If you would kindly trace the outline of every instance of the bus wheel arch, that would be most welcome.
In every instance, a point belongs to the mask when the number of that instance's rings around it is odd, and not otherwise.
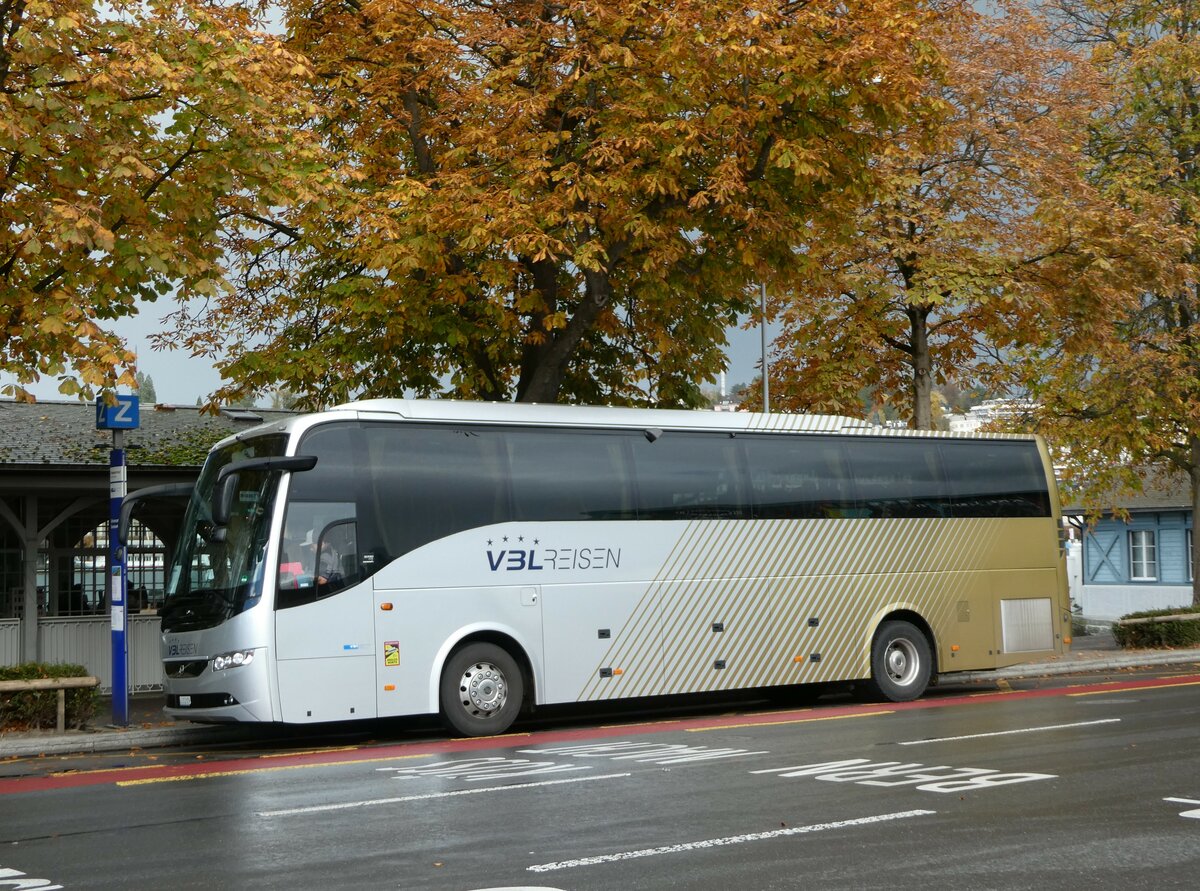
[[[904,609],[885,615],[877,625],[871,641],[869,691],[874,698],[895,702],[903,702],[918,699],[937,678],[936,648],[930,627],[919,614]]]
[[[450,728],[466,736],[488,736],[503,733],[522,712],[528,711],[533,700],[534,687],[532,670],[527,654],[516,640],[500,632],[480,632],[466,636],[454,644],[442,665],[438,685],[440,713]]]

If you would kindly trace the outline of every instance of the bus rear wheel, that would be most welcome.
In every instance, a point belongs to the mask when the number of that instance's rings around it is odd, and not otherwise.
[[[930,681],[932,672],[932,653],[928,640],[922,632],[909,622],[896,620],[883,623],[874,639],[871,656],[872,690],[879,698],[894,702],[913,701],[924,693]]]
[[[507,651],[490,643],[472,643],[453,653],[444,667],[440,685],[440,699],[442,715],[451,728],[466,736],[474,737],[500,734],[507,730],[519,713],[524,699],[524,680],[518,664]]]

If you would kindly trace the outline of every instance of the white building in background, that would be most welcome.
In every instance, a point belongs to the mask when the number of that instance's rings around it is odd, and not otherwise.
[[[946,413],[950,432],[959,433],[974,433],[985,425],[995,421],[1004,420],[1030,413],[1035,407],[1035,403],[1025,400],[995,399],[985,401],[971,408],[964,414]]]
[[[728,412],[736,412],[740,410],[738,404],[730,400],[727,394],[726,383],[726,373],[721,371],[719,381],[719,397],[718,401],[713,407],[713,411]]]

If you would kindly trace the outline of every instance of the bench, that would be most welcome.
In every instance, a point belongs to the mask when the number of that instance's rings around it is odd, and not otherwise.
[[[57,690],[57,733],[65,732],[65,693],[67,689],[85,688],[98,686],[100,682],[98,678],[91,676],[81,677],[41,678],[26,680],[0,680],[0,693],[27,692],[50,690]]]

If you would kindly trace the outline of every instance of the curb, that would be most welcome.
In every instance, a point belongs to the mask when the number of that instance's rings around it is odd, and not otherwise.
[[[69,731],[63,734],[34,732],[19,734],[10,739],[0,736],[0,759],[44,755],[89,754],[143,748],[152,748],[193,744],[208,744],[240,740],[248,736],[244,729],[236,727],[209,727],[197,725],[184,725],[177,727],[167,727],[136,729],[109,728],[102,730]]]
[[[1152,668],[1156,666],[1189,663],[1200,663],[1200,649],[1148,652],[1103,658],[1043,663],[1024,663],[988,671],[974,671],[940,675],[939,679],[947,683],[1029,677],[1051,676],[1098,671],[1114,671],[1133,668]]]

